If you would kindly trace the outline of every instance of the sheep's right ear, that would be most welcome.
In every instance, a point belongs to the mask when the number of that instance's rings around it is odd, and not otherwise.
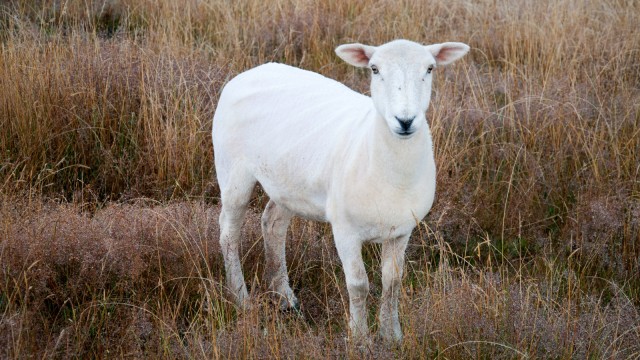
[[[376,49],[376,47],[355,43],[353,44],[346,44],[338,46],[335,50],[336,54],[342,59],[346,62],[352,65],[359,67],[368,67],[369,61]]]

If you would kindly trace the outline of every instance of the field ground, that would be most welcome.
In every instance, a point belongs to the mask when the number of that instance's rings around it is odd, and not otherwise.
[[[251,357],[350,358],[640,358],[640,31],[640,3],[632,1],[437,1],[276,0],[272,1],[162,0],[16,0],[0,4],[0,358],[134,357],[171,358]],[[222,258],[217,243],[218,192],[210,140],[211,121],[221,86],[238,72],[268,61],[284,62],[324,74],[366,93],[369,73],[341,63],[332,50],[346,41],[379,44],[399,37],[423,42],[462,41],[473,47],[471,53],[457,64],[435,71],[433,101],[428,116],[433,134],[438,176],[437,198],[432,211],[417,227],[408,250],[400,309],[405,338],[401,344],[356,346],[347,341],[346,318],[347,298],[342,271],[328,225],[295,219],[290,230],[287,258],[292,285],[302,303],[301,314],[279,313],[262,283],[263,258],[259,218],[267,196],[257,189],[243,232],[243,267],[257,306],[240,314],[224,295]],[[376,306],[381,291],[379,246],[371,245],[363,251],[371,284],[370,325],[376,331]]]

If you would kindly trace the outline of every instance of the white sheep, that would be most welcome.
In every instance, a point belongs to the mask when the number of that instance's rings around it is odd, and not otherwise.
[[[342,84],[315,73],[280,64],[269,63],[244,72],[231,80],[223,89],[214,118],[212,134],[217,176],[221,192],[220,241],[225,263],[227,285],[239,306],[245,305],[248,295],[240,263],[238,241],[246,209],[256,182],[260,183],[270,198],[262,217],[262,227],[267,266],[271,271],[270,288],[281,296],[281,307],[298,307],[298,301],[289,285],[285,259],[285,239],[290,220],[294,216],[331,223],[336,248],[342,263],[349,295],[350,331],[354,338],[368,337],[366,302],[369,286],[361,254],[362,244],[368,242],[382,243],[382,296],[379,316],[381,337],[400,341],[402,335],[398,314],[398,297],[402,276],[405,250],[412,230],[431,208],[434,197],[436,173],[430,131],[425,116],[431,98],[432,71],[437,66],[451,63],[467,53],[469,45],[452,42],[425,46],[406,40],[396,40],[377,47],[358,44],[341,45],[336,50],[337,55],[349,64],[372,69],[371,98],[353,91]]]

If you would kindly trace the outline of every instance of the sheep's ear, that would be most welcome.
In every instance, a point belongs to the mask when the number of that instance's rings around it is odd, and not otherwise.
[[[335,50],[336,54],[342,59],[346,62],[352,65],[359,67],[368,67],[369,61],[376,49],[376,47],[355,43],[353,44],[346,44],[338,46]]]
[[[426,46],[427,50],[429,50],[433,55],[438,65],[446,65],[453,62],[457,60],[463,56],[469,51],[470,47],[464,43],[454,42],[445,42],[447,43],[434,44]]]

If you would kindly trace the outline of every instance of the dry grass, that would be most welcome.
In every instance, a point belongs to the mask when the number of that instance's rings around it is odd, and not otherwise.
[[[225,299],[221,276],[224,266],[218,252],[216,220],[219,208],[199,202],[176,202],[166,206],[142,199],[128,204],[112,204],[89,214],[81,204],[60,204],[36,201],[25,207],[16,199],[8,199],[0,211],[2,222],[2,272],[0,334],[0,357],[18,358],[36,355],[51,357],[86,357],[119,356],[184,358],[233,357],[292,357],[321,358],[329,355],[378,358],[382,356],[465,358],[471,357],[622,358],[639,355],[640,311],[621,286],[604,279],[600,294],[589,290],[585,283],[594,282],[545,252],[531,267],[473,265],[450,266],[456,255],[442,244],[442,231],[422,225],[409,251],[405,290],[401,297],[405,339],[398,348],[376,344],[366,348],[352,348],[346,341],[344,312],[348,305],[340,265],[330,234],[323,225],[299,221],[293,224],[288,255],[291,279],[303,305],[303,317],[278,313],[261,283],[263,258],[258,212],[249,213],[243,238],[244,265],[260,306],[240,316]],[[365,251],[373,282],[371,302],[374,307],[380,293],[379,248],[373,246]]]
[[[535,358],[624,358],[640,356],[640,64],[640,6],[634,1],[413,1],[235,1],[38,0],[0,4],[0,201],[0,357],[322,357]],[[210,141],[211,120],[219,92],[226,80],[243,70],[267,61],[285,62],[325,74],[361,91],[367,91],[367,74],[339,62],[332,51],[337,44],[353,41],[379,44],[398,37],[426,42],[464,41],[474,48],[464,61],[435,74],[434,97],[429,114],[439,171],[436,205],[412,237],[402,300],[405,341],[397,347],[354,348],[345,343],[345,289],[328,226],[300,221],[294,222],[288,256],[292,281],[302,303],[304,318],[275,313],[263,291],[264,306],[240,317],[222,295],[222,260],[217,250],[217,196]],[[262,262],[258,215],[265,198],[258,192],[244,235],[245,276],[260,290]],[[379,248],[364,250],[372,282],[372,306],[379,294]]]

